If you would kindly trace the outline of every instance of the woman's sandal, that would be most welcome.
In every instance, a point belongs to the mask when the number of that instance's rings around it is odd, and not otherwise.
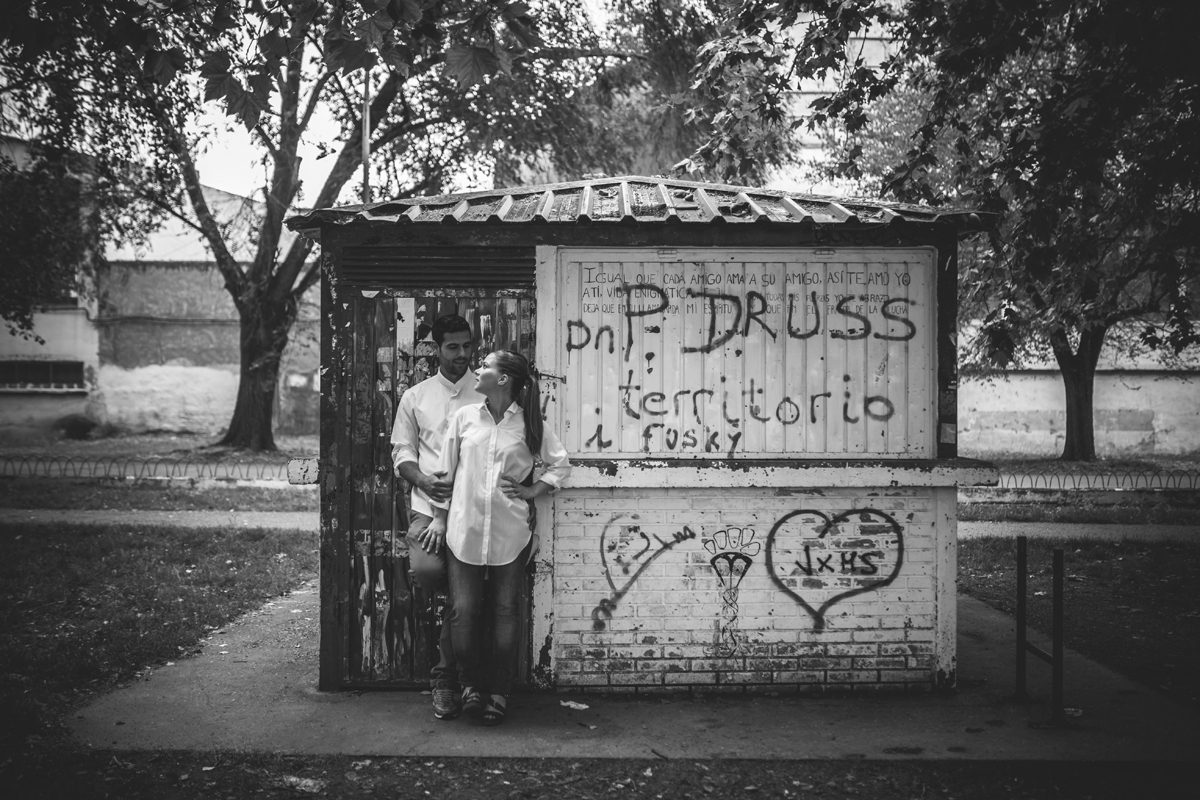
[[[463,690],[461,703],[463,712],[470,716],[475,716],[481,713],[483,706],[483,702],[481,694],[475,687],[470,686],[466,686]]]
[[[506,699],[504,695],[496,694],[491,694],[486,704],[482,713],[481,720],[484,725],[495,726],[503,722],[506,714]]]

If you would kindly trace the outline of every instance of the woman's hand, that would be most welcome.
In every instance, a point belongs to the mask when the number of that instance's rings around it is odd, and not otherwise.
[[[509,477],[501,477],[500,486],[501,491],[507,496],[511,498],[529,500],[537,496],[538,493],[534,491],[534,487],[527,487]]]
[[[418,538],[418,542],[424,551],[431,554],[439,554],[445,546],[445,537],[447,528],[446,519],[435,517]]]

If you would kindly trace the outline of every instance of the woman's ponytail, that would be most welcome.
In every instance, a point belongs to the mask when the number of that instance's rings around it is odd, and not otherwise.
[[[522,406],[524,422],[526,444],[535,458],[540,451],[543,438],[543,423],[539,388],[537,378],[529,362],[524,356],[510,351],[498,350],[493,353],[496,366],[502,372],[510,376],[513,382],[513,399]]]
[[[540,399],[540,393],[536,375],[530,370],[520,399],[524,416],[526,443],[536,460],[541,448],[543,436],[543,422]]]

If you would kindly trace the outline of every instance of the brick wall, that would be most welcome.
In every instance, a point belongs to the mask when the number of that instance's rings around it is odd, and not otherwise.
[[[953,681],[953,589],[954,540],[953,489],[693,489],[666,488],[563,490],[554,503],[551,673],[556,686],[612,691],[749,690],[768,691],[928,688]]]

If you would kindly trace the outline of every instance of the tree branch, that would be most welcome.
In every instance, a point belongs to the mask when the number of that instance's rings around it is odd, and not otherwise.
[[[285,63],[285,79],[280,95],[280,113],[279,142],[270,186],[266,198],[266,214],[260,234],[253,275],[269,282],[267,291],[271,302],[283,302],[290,294],[295,276],[277,268],[277,251],[282,232],[283,220],[293,203],[299,184],[299,144],[303,129],[299,120],[299,113],[303,66],[303,44],[306,32],[298,19],[294,19],[287,38],[291,44]]]
[[[139,192],[137,195],[148,201],[161,210],[196,231],[197,233],[204,234],[204,229],[197,222],[181,212],[177,204],[168,202],[159,195],[150,193]]]
[[[314,83],[306,102],[304,110],[301,115],[300,126],[301,130],[307,130],[311,118],[319,104],[321,95],[325,87],[333,76],[332,71],[326,71]]]
[[[297,303],[309,289],[319,280],[321,272],[320,267],[320,261],[316,260],[311,263],[300,279],[293,293]],[[305,242],[306,258],[307,252],[311,250],[311,243]],[[297,237],[298,240],[304,237]]]
[[[523,53],[513,58],[514,63],[521,61],[535,61],[546,60],[563,61],[599,58],[634,59],[649,63],[652,58],[647,54],[604,48],[547,47]]]
[[[448,123],[454,121],[449,117],[438,117],[422,119],[419,123],[413,124],[408,120],[406,114],[406,120],[390,127],[372,142],[372,148],[380,148],[403,136],[427,130],[437,125]]]
[[[352,134],[347,136],[335,162],[314,202],[314,208],[323,208],[333,204],[361,161],[362,147],[361,136]],[[291,287],[299,275],[310,248],[302,244],[302,237],[297,237],[279,266],[276,277],[276,287]],[[370,130],[374,130],[384,119],[399,90],[400,80],[394,73],[389,73],[370,104]],[[357,129],[361,130],[361,122]]]
[[[278,151],[268,132],[264,128],[261,123],[255,125],[254,130],[260,143],[268,152],[272,158],[278,158]]]
[[[189,144],[164,107],[154,87],[144,79],[140,79],[137,84],[147,101],[147,105],[160,129],[168,146],[180,165],[186,191],[197,219],[198,226],[212,250],[218,269],[224,278],[225,286],[240,312],[244,309],[244,293],[247,286],[246,276],[229,250],[223,234],[205,197]]]

